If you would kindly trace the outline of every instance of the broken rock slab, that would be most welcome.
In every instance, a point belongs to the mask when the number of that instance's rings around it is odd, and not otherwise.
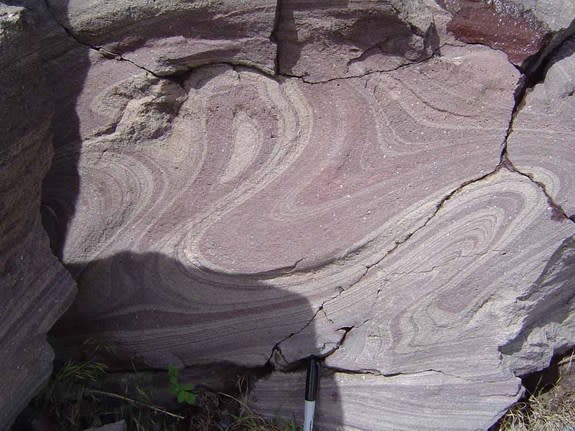
[[[59,24],[70,29],[73,47],[45,60],[59,97],[53,128],[57,152],[44,195],[47,212],[65,227],[51,232],[65,262],[81,285],[77,300],[54,334],[72,344],[88,336],[115,346],[121,361],[157,368],[227,362],[252,367],[283,361],[292,366],[311,354],[326,356],[326,365],[338,371],[332,376],[334,404],[319,407],[345,412],[324,426],[371,430],[386,426],[378,412],[393,412],[393,396],[380,398],[381,387],[405,401],[422,389],[435,404],[449,404],[453,425],[489,426],[521,393],[517,375],[526,369],[544,367],[546,355],[573,342],[565,327],[570,311],[543,325],[563,337],[561,343],[524,342],[556,298],[569,299],[568,275],[572,222],[549,211],[545,192],[528,178],[503,168],[499,162],[515,103],[513,94],[520,77],[504,53],[480,45],[453,44],[444,31],[446,12],[428,2],[355,2],[351,5],[292,2],[252,9],[230,2],[139,2],[133,11],[121,2],[49,1]],[[439,422],[425,400],[412,397],[414,422],[391,416],[393,426],[423,428]],[[297,401],[269,396],[264,412]],[[70,66],[73,89],[56,83]],[[373,403],[354,404],[354,394],[372,395]],[[293,63],[279,75],[270,72],[278,47],[276,69]],[[533,363],[528,355],[536,344],[539,354]],[[221,23],[221,31],[206,21]]]
[[[480,1],[468,0],[439,0],[438,4],[452,15],[443,30],[465,43],[479,43],[505,52],[511,62],[528,70],[535,70],[547,56],[568,37],[575,32],[575,5],[570,0],[538,0],[527,2],[519,0]]]
[[[345,329],[338,344],[325,360],[325,365],[337,374],[323,378],[318,416],[324,430],[334,429],[341,418],[349,429],[382,430],[486,429],[521,395],[519,375],[545,368],[554,354],[573,342],[572,313],[573,291],[573,238],[575,228],[570,220],[555,221],[547,207],[547,198],[537,185],[518,173],[502,170],[461,189],[445,202],[429,223],[380,263],[371,267],[362,279],[336,297],[324,303],[307,334],[324,344],[333,338],[333,331]],[[302,375],[276,373],[268,380],[258,382],[252,400],[254,409],[272,415],[272,406],[278,406],[282,412],[292,410],[301,418],[298,406],[304,390],[282,391],[286,387],[301,385],[305,380]],[[277,345],[290,360],[296,350],[299,334]],[[384,413],[376,419],[368,413],[370,409]],[[370,389],[359,389],[360,385],[374,386]],[[413,405],[428,406],[414,410]]]
[[[398,1],[364,2],[354,2],[339,1],[328,3],[317,1],[298,0],[279,2],[278,21],[273,37],[278,45],[277,60],[277,67],[280,73],[290,76],[300,76],[310,83],[351,76],[359,76],[375,71],[390,71],[407,64],[417,62],[430,57],[437,48],[438,36],[433,21],[432,9],[422,1],[406,2],[399,6]]]
[[[498,1],[494,2],[467,0],[442,0],[438,2],[453,15],[446,28],[448,32],[454,34],[457,39],[466,43],[479,43],[505,52],[514,64],[521,65],[525,60],[534,55],[543,47],[548,30],[545,24],[541,23],[531,11],[510,1]]]
[[[0,140],[0,429],[7,429],[51,373],[53,352],[46,340],[46,333],[69,305],[75,290],[75,285],[68,273],[52,254],[40,220],[40,202],[41,182],[49,167],[52,152],[49,129],[52,112],[49,92],[43,78],[34,16],[22,7],[0,5],[0,122],[2,129]]]
[[[575,39],[571,38],[563,44],[550,61],[543,80],[527,93],[513,123],[513,129],[508,140],[507,149],[509,158],[516,168],[543,184],[550,196],[563,212],[569,216],[575,215],[575,154],[575,125],[573,121],[575,114]]]
[[[199,65],[222,62],[255,65],[269,71],[274,70],[276,52],[275,45],[270,39],[274,26],[276,1],[266,0],[202,2],[176,1],[156,1],[142,0],[126,2],[112,2],[100,0],[79,1],[61,0],[47,0],[49,7],[57,21],[71,32],[78,41],[93,48],[101,49],[108,56],[127,60],[156,74],[167,75],[183,71]]]
[[[323,84],[307,84],[297,79],[277,79],[253,70],[226,66],[206,67],[193,72],[182,88],[174,82],[138,75],[132,85],[148,84],[127,103],[117,95],[131,84],[125,80],[100,92],[102,99],[90,107],[119,105],[112,131],[86,140],[81,147],[78,167],[82,185],[62,255],[82,285],[76,305],[59,325],[60,334],[101,336],[135,354],[149,366],[167,366],[171,361],[187,365],[225,360],[249,366],[263,366],[276,343],[305,326],[323,302],[355,282],[360,274],[430,216],[442,198],[461,184],[483,176],[496,167],[513,102],[512,89],[518,75],[502,54],[483,47],[447,50],[445,56],[392,73]],[[317,353],[322,347],[311,338],[300,343],[299,354]],[[459,89],[442,98],[445,84]],[[88,77],[87,82],[105,82]]]
[[[319,430],[428,430],[485,430],[499,418],[504,411],[502,406],[513,403],[521,392],[519,379],[509,377],[483,384],[432,371],[425,371],[420,373],[392,376],[380,376],[369,374],[349,374],[336,372],[321,377],[314,426]],[[251,407],[268,417],[303,418],[303,397],[306,377],[304,373],[287,373],[275,372],[268,378],[257,382],[248,401]]]

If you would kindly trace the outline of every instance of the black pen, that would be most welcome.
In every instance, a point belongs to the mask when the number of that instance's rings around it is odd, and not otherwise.
[[[304,431],[312,431],[313,427],[315,410],[315,405],[319,383],[319,362],[315,357],[311,357],[308,362],[306,382],[305,398],[304,421]]]

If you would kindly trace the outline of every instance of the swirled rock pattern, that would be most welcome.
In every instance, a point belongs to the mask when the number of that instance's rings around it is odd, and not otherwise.
[[[353,284],[365,266],[379,259],[407,233],[423,225],[446,193],[493,170],[498,163],[500,146],[512,104],[511,87],[517,75],[501,54],[482,48],[465,51],[455,48],[447,55],[405,71],[316,85],[294,80],[273,79],[256,71],[226,66],[197,69],[183,85],[144,76],[118,84],[118,88],[141,86],[141,96],[134,95],[126,105],[116,96],[121,90],[109,89],[93,107],[104,106],[111,112],[117,102],[122,114],[112,133],[85,140],[80,155],[81,190],[63,254],[65,261],[77,265],[85,280],[100,279],[107,285],[80,291],[79,308],[69,313],[70,324],[78,329],[78,321],[86,318],[88,325],[115,326],[114,318],[138,323],[130,314],[147,312],[139,291],[160,292],[180,297],[177,309],[163,309],[164,315],[183,314],[206,338],[201,349],[191,348],[176,326],[165,330],[182,340],[177,352],[149,344],[153,364],[161,354],[178,356],[186,365],[211,360],[213,331],[205,330],[196,314],[205,312],[206,301],[213,297],[210,280],[233,285],[243,278],[252,295],[241,289],[227,293],[219,304],[223,318],[239,312],[241,302],[249,309],[262,293],[249,283],[268,284],[276,288],[269,298],[280,301],[287,292],[315,299],[315,308],[338,289]],[[245,359],[245,347],[238,343],[219,354],[220,358],[255,366],[268,356],[274,344],[307,322],[289,317],[298,313],[286,307],[283,326],[256,338],[260,348],[251,350],[256,359]],[[124,286],[135,266],[116,257],[128,251],[143,256],[153,253],[177,259],[189,280],[169,280],[174,269],[153,268],[148,276]],[[228,336],[262,324],[253,317],[244,327],[231,323],[220,331]],[[451,79],[451,99],[436,99],[442,88],[437,83]],[[484,69],[485,64],[499,64],[495,77]],[[117,309],[120,296],[123,302],[125,313]],[[202,341],[193,336],[189,340],[196,346]],[[204,289],[193,289],[195,283],[205,284]]]
[[[575,114],[575,39],[566,42],[554,57],[543,82],[539,83],[526,97],[523,105],[517,115],[509,141],[508,150],[510,159],[520,171],[532,176],[535,180],[544,184],[549,194],[568,216],[575,215],[575,200],[573,171],[575,167],[575,159],[573,154],[575,126],[572,121]]]
[[[425,427],[432,429],[487,429],[502,412],[494,404],[461,418],[451,416],[467,403],[474,404],[471,394],[480,398],[490,392],[510,401],[518,395],[520,384],[511,371],[523,367],[522,372],[530,372],[550,360],[549,346],[556,341],[558,349],[572,331],[570,320],[535,331],[527,342],[523,340],[533,308],[539,308],[538,317],[568,315],[573,296],[573,269],[564,263],[572,259],[572,245],[563,241],[575,232],[571,221],[554,222],[547,206],[547,198],[530,180],[503,170],[477,183],[468,186],[448,200],[429,224],[411,237],[412,248],[401,248],[382,263],[370,268],[365,277],[335,299],[327,302],[315,323],[316,337],[321,340],[328,322],[335,322],[346,331],[345,341],[325,362],[335,370],[363,370],[368,373],[367,380],[394,399],[378,407],[391,410],[383,415],[386,422],[375,429],[412,429],[421,426],[417,417],[409,413],[412,403],[431,403]],[[334,381],[328,380],[322,390],[327,406],[334,385],[351,398],[342,404],[343,417],[348,418],[351,428],[368,429],[365,424],[372,394],[359,388],[366,376],[336,376]],[[253,404],[270,413],[274,407],[292,408],[290,390],[282,394],[282,389],[293,386],[294,375],[277,373],[267,381],[260,382],[254,392]],[[466,385],[464,398],[453,397],[452,386]],[[510,355],[511,367],[499,367],[501,351]],[[543,299],[539,296],[552,284],[556,297]],[[328,411],[321,418],[329,429],[332,414]],[[538,342],[548,348],[528,348]],[[397,384],[401,388],[389,394],[390,388]],[[524,348],[520,355],[513,357],[513,349],[519,351]],[[469,352],[473,352],[474,361],[469,362]]]
[[[528,162],[541,159],[535,133],[528,137],[529,109],[518,107],[514,95],[522,74],[512,65],[535,53],[552,27],[538,8],[499,11],[500,3],[412,1],[351,2],[279,1],[160,1],[48,0],[44,18],[66,30],[68,43],[45,43],[44,68],[55,98],[51,127],[56,155],[43,187],[44,223],[55,250],[79,284],[78,297],[53,332],[61,342],[70,344],[87,337],[115,345],[116,364],[131,361],[150,368],[229,363],[246,367],[274,366],[273,374],[257,382],[249,402],[264,414],[300,415],[302,374],[291,372],[312,354],[325,358],[318,421],[321,430],[486,429],[523,393],[519,375],[545,367],[553,354],[574,344],[572,319],[575,224],[568,218],[569,170],[568,140],[553,145],[558,153],[550,164]],[[536,111],[540,136],[567,136],[571,84],[562,75],[570,66],[569,44],[565,44],[544,79],[524,101]],[[498,30],[477,36],[477,24],[463,19],[470,3],[474,3]],[[544,116],[552,90],[564,96],[552,120]],[[529,42],[524,51],[508,40],[511,34]],[[461,29],[473,30],[472,40],[461,36]],[[512,19],[515,27],[501,28],[505,19]]]

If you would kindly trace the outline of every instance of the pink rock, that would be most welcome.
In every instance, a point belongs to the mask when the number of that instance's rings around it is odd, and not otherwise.
[[[528,34],[523,15],[507,15],[501,28],[491,8],[480,2],[445,2],[446,11],[428,1],[338,2],[235,2],[48,0],[52,15],[38,3],[26,2],[42,24],[30,53],[22,22],[8,20],[0,37],[8,89],[0,116],[7,138],[0,150],[0,191],[2,198],[0,265],[7,276],[0,280],[5,307],[0,328],[4,365],[19,369],[2,385],[7,424],[48,373],[50,357],[42,336],[68,304],[72,283],[49,250],[39,223],[40,183],[50,164],[49,141],[53,135],[56,155],[43,185],[44,223],[55,249],[79,283],[79,296],[53,332],[60,342],[74,344],[88,336],[116,348],[112,364],[155,368],[224,364],[249,367],[276,366],[276,373],[256,384],[251,404],[265,414],[299,415],[301,375],[278,372],[300,366],[309,355],[321,355],[327,368],[317,422],[325,429],[473,429],[489,427],[521,394],[519,375],[545,368],[553,354],[573,345],[573,223],[564,216],[570,209],[568,140],[546,138],[567,135],[570,111],[569,44],[512,120],[519,73],[502,52],[475,43],[487,44],[523,59],[540,40],[540,28]],[[451,28],[472,46],[445,33],[452,13]],[[38,55],[42,55],[46,87],[39,80]],[[511,163],[500,163],[506,144]],[[531,9],[538,21],[542,15],[536,1]],[[481,20],[472,20],[468,12],[476,7]],[[54,105],[48,105],[47,87],[52,90]],[[510,38],[525,41],[519,49]]]

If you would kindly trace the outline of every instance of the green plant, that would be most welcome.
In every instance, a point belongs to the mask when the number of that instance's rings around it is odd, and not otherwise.
[[[138,384],[128,385],[123,389],[117,386],[120,382],[109,373],[106,364],[93,361],[74,361],[70,360],[55,370],[49,382],[40,394],[31,403],[36,409],[43,411],[58,430],[79,430],[125,419],[129,431],[177,431],[185,417],[154,404],[148,392]],[[108,391],[106,387],[111,387],[113,391]]]
[[[172,412],[159,403],[156,391],[160,386],[159,393],[165,393],[165,377],[163,373],[139,371],[134,368],[134,373],[109,372],[106,365],[92,359],[88,361],[69,361],[56,369],[48,384],[32,403],[36,410],[42,411],[57,430],[67,430],[74,431],[99,426],[125,419],[128,431],[205,431],[209,430],[230,431],[300,431],[295,421],[278,418],[271,419],[260,416],[247,405],[248,387],[248,380],[246,376],[239,376],[237,391],[232,395],[215,392],[180,381],[181,377],[179,370],[174,367],[168,367],[169,389],[177,398],[180,405]]]
[[[168,366],[168,375],[170,386],[170,391],[176,396],[179,403],[185,403],[191,405],[196,405],[196,396],[194,392],[195,388],[194,385],[187,383],[183,384],[179,382],[179,370],[172,366]]]

